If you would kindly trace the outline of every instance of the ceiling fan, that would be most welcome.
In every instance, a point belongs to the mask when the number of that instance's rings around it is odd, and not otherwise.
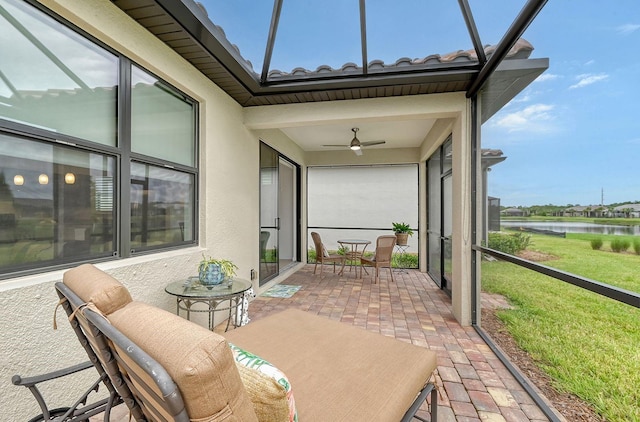
[[[352,128],[354,136],[349,145],[322,145],[328,147],[347,147],[351,149],[358,156],[362,155],[362,148],[365,147],[383,144],[387,141],[382,140],[376,141],[361,142],[357,137],[357,133],[360,128]]]

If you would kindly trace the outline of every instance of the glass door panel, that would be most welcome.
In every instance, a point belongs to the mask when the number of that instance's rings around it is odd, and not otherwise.
[[[279,273],[278,250],[278,179],[279,161],[277,152],[265,144],[261,144],[260,157],[260,259],[259,281],[260,279],[260,284]]]
[[[442,178],[442,274],[443,278],[441,287],[449,292],[451,291],[452,269],[452,243],[451,239],[452,235],[452,178],[451,171]]]
[[[296,165],[280,155],[277,151],[262,142],[260,148],[260,228],[259,245],[260,263],[259,280],[261,285],[298,261],[299,249],[298,208],[299,188],[298,183],[299,169]]]
[[[450,137],[427,161],[427,180],[428,190],[427,194],[428,208],[428,241],[427,272],[437,285],[451,295],[452,265],[452,166],[452,145]]]
[[[428,252],[427,271],[436,284],[441,287],[441,222],[441,173],[440,148],[430,158],[427,162],[427,182],[428,190],[427,194],[428,202]]]
[[[296,260],[295,252],[296,250],[296,210],[295,206],[296,188],[296,176],[295,167],[290,163],[281,157],[279,160],[278,183],[278,227],[279,231],[278,236],[278,258],[279,268],[283,269],[293,264]]]

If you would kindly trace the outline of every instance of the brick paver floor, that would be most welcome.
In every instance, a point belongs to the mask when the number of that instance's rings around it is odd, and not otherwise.
[[[472,327],[462,327],[455,319],[452,313],[450,299],[428,276],[418,271],[394,273],[395,282],[391,282],[388,271],[382,269],[379,283],[373,284],[371,277],[366,275],[361,279],[354,278],[354,272],[346,271],[341,277],[326,268],[322,276],[313,274],[313,265],[307,265],[280,284],[302,286],[291,298],[255,297],[249,305],[249,318],[255,320],[288,308],[296,308],[433,350],[438,354],[438,368],[434,378],[439,390],[438,420],[442,422],[501,421],[548,421],[544,414]],[[417,415],[429,419],[428,405],[424,404]],[[123,421],[127,418],[118,417],[126,409],[117,409],[111,419],[115,421]],[[498,300],[494,297],[486,297],[493,307]],[[307,421],[312,422],[332,422],[328,421]]]
[[[307,265],[280,284],[303,286],[290,298],[256,297],[249,305],[249,315],[251,319],[258,319],[277,311],[292,307],[385,335],[435,351],[438,356],[438,369],[435,381],[439,388],[439,421],[548,421],[543,413],[472,327],[462,327],[453,316],[450,299],[427,275],[417,271],[400,272],[394,273],[395,282],[391,282],[388,271],[383,269],[379,283],[373,284],[371,277],[366,275],[361,279],[356,279],[353,272],[345,271],[344,276],[338,276],[327,266],[321,276],[313,273],[313,265]],[[508,306],[497,298],[489,297],[492,306]],[[428,419],[428,406],[424,405],[417,415]]]

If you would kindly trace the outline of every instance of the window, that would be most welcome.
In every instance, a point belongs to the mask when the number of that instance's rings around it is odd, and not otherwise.
[[[98,200],[98,184],[103,183],[102,189],[112,193],[114,189],[115,157],[103,156],[62,146],[58,146],[0,134],[0,225],[0,266],[3,270],[17,270],[32,266],[114,255],[114,229],[115,213],[112,200],[107,204]]]
[[[194,232],[195,175],[193,168],[196,158],[195,125],[195,103],[190,99],[164,82],[136,66],[131,66],[131,155],[137,160],[131,162],[131,175],[130,198],[131,219],[130,248],[132,253],[143,250],[195,241]],[[179,171],[176,167],[185,169]]]
[[[195,158],[195,131],[194,108],[193,102],[171,87],[135,66],[132,67],[132,119],[132,151],[155,157],[193,167]]]
[[[193,240],[194,236],[193,230],[194,176],[189,174],[139,163],[133,163],[131,169],[131,246],[134,251],[140,248],[153,247]]]
[[[56,266],[117,256],[126,257],[139,252],[193,244],[196,240],[197,120],[197,103],[170,85],[131,63],[128,59],[101,46],[28,3],[15,0],[5,0],[0,8],[0,50],[4,59],[0,75],[0,277]]]
[[[2,54],[2,76],[0,80],[0,109],[2,118],[115,147],[117,134],[116,109],[118,78],[118,57],[99,47],[30,6],[23,1],[5,0],[2,7],[6,10],[0,16],[0,50]]]

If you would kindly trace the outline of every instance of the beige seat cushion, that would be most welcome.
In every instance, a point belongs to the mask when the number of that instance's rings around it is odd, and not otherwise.
[[[200,326],[168,312],[140,302],[131,302],[126,306],[111,314],[108,319],[118,329],[163,366],[173,379],[182,394],[186,410],[192,420],[218,420],[211,417],[222,412],[230,418],[224,421],[257,421],[252,404],[245,392],[230,349],[224,338]]]
[[[264,358],[285,372],[295,392],[296,407],[300,421],[364,422],[379,421],[400,421],[436,368],[436,353],[429,350],[298,310],[291,309],[272,315],[226,333],[225,337],[232,343]]]
[[[108,315],[117,310],[132,302],[132,298],[126,287],[117,280],[101,270],[90,264],[84,264],[64,272],[63,280],[64,284],[68,287],[85,302],[92,302],[104,315]]]

